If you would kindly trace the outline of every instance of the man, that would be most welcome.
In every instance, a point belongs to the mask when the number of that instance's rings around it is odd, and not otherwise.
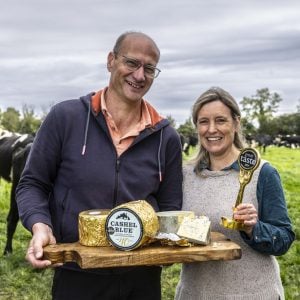
[[[78,214],[82,211],[90,209],[110,209],[122,203],[135,200],[146,199],[156,211],[173,210],[181,210],[182,194],[181,148],[179,136],[166,119],[162,118],[143,97],[149,89],[160,71],[156,66],[159,60],[160,52],[154,41],[147,35],[137,32],[128,32],[121,35],[107,58],[107,69],[111,74],[108,87],[79,99],[65,101],[54,106],[43,123],[36,137],[28,160],[17,190],[17,200],[21,219],[24,226],[33,233],[29,245],[26,258],[34,268],[44,268],[50,265],[49,261],[42,259],[44,246],[58,242],[78,242]],[[68,263],[55,269],[52,291],[53,299],[161,299],[160,282],[161,268],[157,266],[127,267],[119,268],[82,270],[75,263]]]

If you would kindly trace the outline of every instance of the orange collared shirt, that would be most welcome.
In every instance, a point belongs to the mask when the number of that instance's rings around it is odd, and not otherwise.
[[[105,95],[105,90],[103,90],[100,96],[100,92],[97,93],[92,97],[100,97],[100,100],[99,99],[93,101],[93,107],[94,111],[99,112],[99,107],[96,107],[95,104],[96,102],[100,102],[100,108],[105,118],[111,137],[118,155],[119,156],[125,151],[127,150],[134,140],[136,136],[138,136],[140,132],[146,128],[152,126],[151,117],[146,102],[142,99],[141,113],[141,117],[139,121],[136,126],[127,132],[122,136],[116,125],[114,120],[113,120],[112,116],[107,109],[106,103],[104,95]]]

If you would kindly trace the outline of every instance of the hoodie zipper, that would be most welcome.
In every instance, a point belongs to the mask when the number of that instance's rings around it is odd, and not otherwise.
[[[119,176],[120,162],[120,158],[117,158],[116,163],[115,169],[116,171],[115,181],[114,196],[114,203],[113,207],[115,207],[117,204],[118,196],[118,192]]]
[[[88,130],[90,121],[91,107],[91,98],[88,104],[88,109],[86,123],[85,128],[83,145],[81,155],[85,155],[87,144]],[[116,163],[115,169],[116,169],[115,185],[114,190],[114,200],[113,198],[114,206],[112,207],[115,207],[117,203],[118,199],[118,192],[119,178],[120,160],[121,159],[117,158]],[[159,182],[162,182],[163,178],[162,179],[161,160],[161,156],[160,158],[161,152],[161,147],[163,139],[163,132],[164,128],[162,127],[163,128],[159,129],[160,133],[160,138],[158,151],[157,155],[158,165],[158,172]],[[135,142],[134,142],[127,150],[137,143]],[[108,135],[112,143],[112,140],[109,134]]]

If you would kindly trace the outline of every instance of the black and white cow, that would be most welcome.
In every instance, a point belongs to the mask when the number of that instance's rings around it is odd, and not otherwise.
[[[180,138],[182,146],[182,150],[186,155],[190,155],[189,154],[190,147],[195,147],[198,143],[198,138],[196,134],[192,134],[186,135],[180,134]]]
[[[264,154],[266,151],[266,147],[274,144],[274,139],[271,135],[267,134],[259,133],[261,134],[250,135],[246,135],[245,138],[248,145],[248,146],[253,147],[258,147]]]
[[[300,146],[300,136],[295,134],[293,135],[287,135],[278,137],[279,145],[279,146],[283,146],[291,148],[299,148]]]
[[[185,152],[185,150],[188,144],[188,140],[184,135],[180,133],[180,135],[179,133],[182,149],[182,151]]]
[[[0,136],[0,177],[11,183],[10,206],[9,212],[7,218],[7,239],[4,251],[4,254],[12,253],[12,241],[15,230],[19,219],[18,210],[15,197],[15,191],[25,164],[27,157],[29,153],[31,144],[34,138],[32,135],[25,134],[23,135],[11,133],[6,133]]]

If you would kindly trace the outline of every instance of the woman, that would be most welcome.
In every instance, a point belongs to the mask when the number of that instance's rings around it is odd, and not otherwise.
[[[251,180],[245,189],[242,203],[238,205],[234,213],[233,218],[245,224],[245,231],[228,230],[220,225],[221,216],[231,217],[232,211],[239,189],[239,166],[237,161],[240,151],[244,146],[240,129],[240,118],[241,114],[237,103],[229,93],[220,88],[211,88],[200,96],[194,104],[192,114],[194,123],[198,131],[200,148],[195,163],[186,165],[184,170],[185,174],[183,210],[192,210],[198,215],[205,215],[209,217],[212,223],[212,231],[219,231],[241,246],[242,252],[241,260],[223,261],[212,261],[197,263],[183,264],[180,280],[177,287],[175,299],[205,299],[218,300],[231,299],[255,300],[261,299],[265,300],[284,299],[284,293],[280,277],[279,267],[274,255],[281,255],[287,252],[295,237],[287,211],[283,190],[278,172],[267,161],[262,161],[255,171]]]

